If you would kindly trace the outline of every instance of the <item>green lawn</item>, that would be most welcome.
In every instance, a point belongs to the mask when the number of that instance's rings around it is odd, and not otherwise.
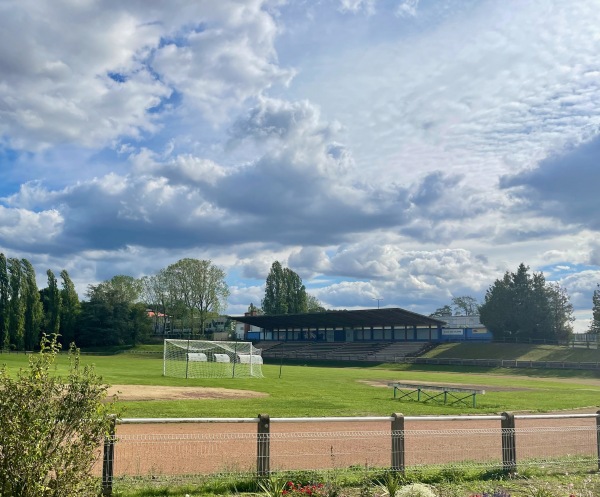
[[[187,379],[167,378],[162,376],[162,358],[153,355],[131,354],[119,354],[108,356],[82,356],[83,363],[93,363],[105,382],[111,385],[159,385],[230,388],[263,392],[269,395],[263,398],[247,398],[227,400],[119,401],[123,417],[254,417],[259,413],[267,413],[274,417],[329,416],[387,416],[394,412],[401,412],[406,415],[475,413],[480,414],[507,411],[549,411],[582,407],[598,406],[600,395],[600,380],[597,373],[556,370],[522,370],[394,365],[335,367],[267,364],[263,366],[264,379]],[[477,408],[410,401],[394,400],[392,389],[385,386],[373,386],[374,381],[384,385],[389,381],[439,383],[453,383],[459,385],[476,385],[486,390],[486,394],[477,397]],[[0,356],[0,364],[4,363],[11,373],[26,365],[26,356],[22,354],[5,354]],[[67,356],[61,355],[57,365],[58,374],[66,372]]]
[[[567,346],[545,345],[512,344],[502,343],[448,343],[440,345],[423,355],[423,357],[434,358],[493,359],[533,361],[600,362],[600,349],[573,348]]]

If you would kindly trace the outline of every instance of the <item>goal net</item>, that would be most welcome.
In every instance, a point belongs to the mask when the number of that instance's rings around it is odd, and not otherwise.
[[[262,361],[261,350],[254,347],[251,342],[214,341],[165,339],[164,343],[163,376],[186,378],[230,378],[257,377],[262,378]]]

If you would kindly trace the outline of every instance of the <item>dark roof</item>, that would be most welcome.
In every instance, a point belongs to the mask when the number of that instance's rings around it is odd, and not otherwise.
[[[440,320],[399,308],[377,309],[345,311],[332,311],[312,313],[277,315],[235,316],[229,316],[234,320],[268,330],[302,328],[324,328],[343,327],[354,328],[377,326],[432,326],[436,327],[446,323]]]

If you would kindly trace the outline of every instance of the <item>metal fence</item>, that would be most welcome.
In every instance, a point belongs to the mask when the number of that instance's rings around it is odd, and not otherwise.
[[[106,439],[102,464],[96,468],[102,477],[104,495],[111,495],[114,482],[119,479],[134,478],[151,481],[170,481],[175,477],[189,479],[217,475],[250,474],[260,476],[283,471],[326,470],[357,468],[366,471],[386,468],[401,472],[422,468],[449,467],[477,467],[516,472],[518,468],[529,466],[576,466],[589,470],[600,470],[600,412],[587,414],[536,415],[514,415],[510,413],[485,416],[405,416],[397,414],[387,417],[271,418],[265,414],[252,418],[219,418],[115,419],[114,430]]]

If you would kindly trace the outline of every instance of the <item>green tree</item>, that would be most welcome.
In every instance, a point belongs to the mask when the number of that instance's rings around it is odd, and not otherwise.
[[[486,293],[485,301],[480,307],[480,320],[491,331],[495,338],[506,337],[521,339],[546,339],[555,340],[562,339],[571,332],[569,324],[572,320],[572,308],[566,291],[546,282],[542,273],[529,274],[529,268],[521,263],[515,273],[506,272],[502,279],[496,280]]]
[[[50,340],[43,336],[40,353],[30,356],[28,368],[11,374],[4,366],[0,371],[0,451],[0,496],[38,497],[60,497],[95,496],[99,494],[99,478],[92,476],[92,468],[97,458],[97,451],[110,427],[111,421],[108,415],[115,412],[115,402],[106,402],[107,387],[90,366],[80,366],[79,353],[75,348],[71,350],[68,376],[64,379],[56,374],[55,362],[59,347],[55,337]]]
[[[264,313],[268,315],[288,314],[285,281],[283,269],[279,261],[275,261],[272,265],[269,273],[266,279],[265,290],[265,295],[261,303]]]
[[[430,317],[439,317],[452,316],[452,308],[448,305],[444,305],[444,306],[437,309],[432,313],[431,312]]]
[[[78,340],[81,345],[93,345],[97,346],[116,345],[134,345],[140,337],[139,314],[132,309],[138,302],[142,288],[140,281],[130,276],[118,275],[97,285],[89,285],[87,293],[89,300],[82,305],[82,310],[79,321],[80,333]]]
[[[452,298],[452,303],[454,310],[454,315],[465,316],[479,315],[479,305],[477,301],[474,297],[468,296],[460,296]]]
[[[7,264],[6,256],[0,252],[0,349],[6,349],[9,345],[9,296],[10,288]]]
[[[9,276],[9,309],[8,316],[9,342],[10,346],[22,351],[24,344],[24,308],[23,301],[21,297],[22,290],[21,290],[23,275],[21,261],[15,258],[10,258],[7,265]]]
[[[23,336],[25,349],[30,351],[39,344],[40,330],[43,320],[43,308],[36,280],[35,270],[31,264],[27,259],[22,259],[23,273],[23,277],[22,294],[24,310]]]
[[[594,290],[592,298],[592,319],[590,324],[589,333],[600,334],[600,284],[598,284],[596,290]]]
[[[549,302],[550,316],[554,334],[558,340],[567,340],[573,335],[573,328],[572,324],[576,318],[573,315],[573,307],[566,289],[562,287],[557,283],[552,283],[547,285],[548,299]]]
[[[265,314],[269,315],[307,313],[308,308],[308,296],[301,279],[298,274],[288,268],[283,268],[279,261],[275,261],[272,265],[266,280],[265,289],[265,295],[262,301],[262,308]]]
[[[60,294],[61,302],[60,325],[60,340],[65,347],[76,341],[76,328],[81,308],[80,301],[74,285],[67,271],[63,269],[60,274],[61,280],[61,287]]]
[[[229,289],[225,279],[225,272],[210,261],[185,258],[167,267],[166,281],[172,296],[171,301],[183,303],[188,313],[191,333],[194,334],[194,318],[198,317],[200,333],[204,334],[205,326],[208,319],[218,316],[221,311],[225,309],[227,297],[229,296]]]
[[[308,294],[307,295],[307,312],[311,313],[322,312],[326,312],[325,308],[322,304],[315,296]]]
[[[47,271],[48,283],[48,287],[42,291],[45,320],[45,327],[46,333],[53,335],[58,335],[60,328],[61,306],[61,296],[57,280],[53,272],[49,268]]]

